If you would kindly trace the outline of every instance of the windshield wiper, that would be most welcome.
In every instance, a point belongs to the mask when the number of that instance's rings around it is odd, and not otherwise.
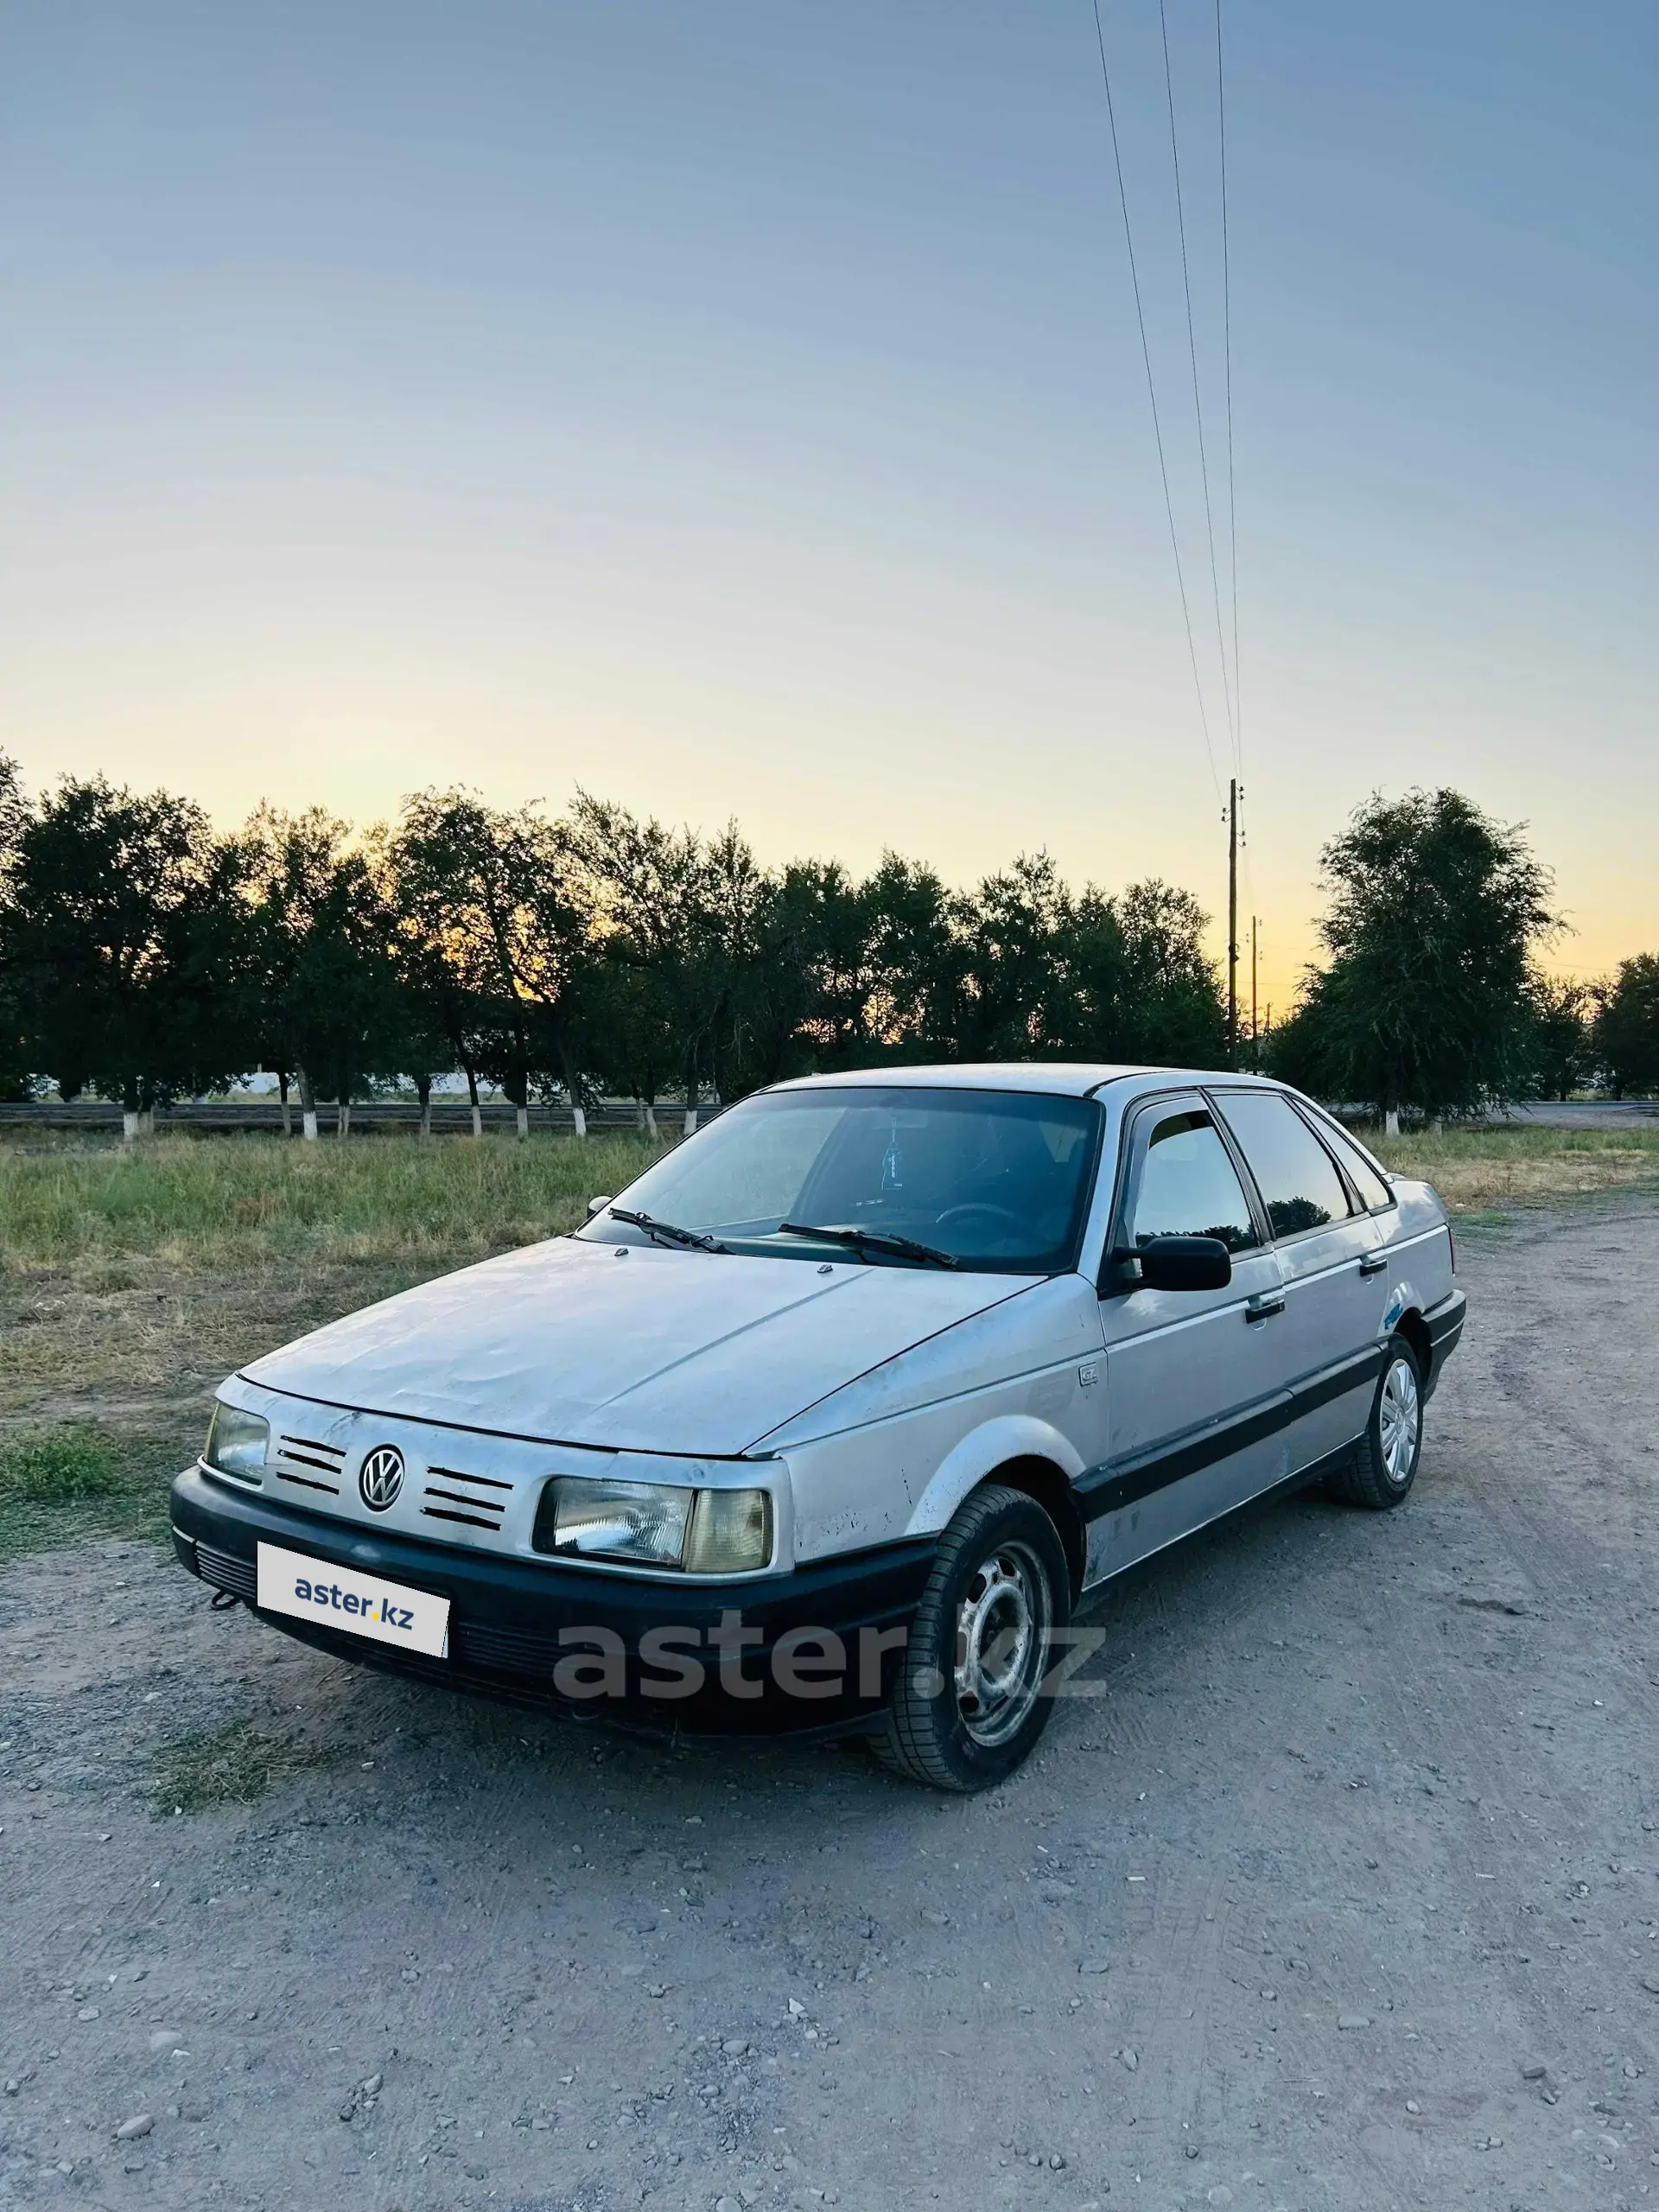
[[[639,1229],[653,1239],[665,1240],[673,1246],[729,1255],[730,1248],[709,1235],[688,1230],[655,1218],[645,1213],[632,1211],[613,1205],[607,1210],[612,1218]]]
[[[867,1248],[956,1269],[962,1264],[956,1255],[898,1235],[876,1230],[822,1227],[781,1222],[778,1232],[810,1237],[857,1249]]]

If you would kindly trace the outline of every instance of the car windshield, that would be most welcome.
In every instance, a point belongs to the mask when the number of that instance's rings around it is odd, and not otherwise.
[[[963,1268],[1013,1273],[1051,1273],[1071,1265],[1086,1207],[1101,1115],[1093,1099],[1026,1093],[896,1085],[823,1088],[762,1094],[732,1109],[632,1183],[615,1204],[676,1230],[714,1237],[729,1251],[813,1261],[861,1259],[874,1265],[933,1266],[942,1259]],[[618,1224],[605,1209],[579,1234],[607,1241],[639,1241],[639,1230]],[[803,1228],[866,1234],[869,1243],[814,1239]],[[888,1239],[928,1249],[906,1252]]]

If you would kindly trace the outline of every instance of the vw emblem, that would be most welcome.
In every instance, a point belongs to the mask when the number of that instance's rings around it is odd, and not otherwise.
[[[359,1475],[359,1490],[364,1503],[372,1512],[383,1512],[391,1507],[398,1497],[404,1476],[404,1462],[399,1448],[388,1445],[374,1448],[365,1456]]]

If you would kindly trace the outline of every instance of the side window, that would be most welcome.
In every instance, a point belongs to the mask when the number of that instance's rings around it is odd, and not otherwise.
[[[1268,1091],[1224,1093],[1221,1103],[1226,1119],[1241,1144],[1263,1199],[1275,1237],[1288,1237],[1347,1218],[1351,1210],[1346,1190],[1331,1157],[1286,1098]]]
[[[1243,1187],[1224,1144],[1206,1110],[1189,1109],[1160,1116],[1154,1124],[1141,1163],[1131,1227],[1131,1241],[1138,1246],[1160,1235],[1205,1236],[1221,1239],[1235,1253],[1254,1247],[1258,1241]]]
[[[1394,1204],[1394,1194],[1386,1181],[1362,1149],[1344,1130],[1320,1119],[1317,1131],[1342,1162],[1357,1189],[1369,1212]]]

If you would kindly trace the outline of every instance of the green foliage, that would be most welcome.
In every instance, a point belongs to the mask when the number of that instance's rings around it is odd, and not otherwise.
[[[162,791],[139,796],[99,779],[67,779],[18,823],[14,788],[8,803],[10,848],[0,891],[0,962],[25,1046],[35,1065],[51,1069],[67,1097],[93,1084],[137,1112],[169,1096],[226,1080],[237,1071],[233,1038],[220,1017],[226,980],[222,965],[238,873],[234,856],[215,843],[200,809]]]
[[[1595,998],[1590,985],[1574,979],[1554,979],[1539,976],[1534,981],[1530,995],[1530,1052],[1534,1095],[1562,1101],[1592,1081],[1597,1071],[1598,1056],[1594,1027]]]
[[[1622,963],[1611,984],[1605,988],[1593,1025],[1593,1047],[1616,1096],[1659,1094],[1659,956],[1643,954]]]
[[[1328,1096],[1371,1103],[1380,1112],[1408,1109],[1433,1118],[1526,1095],[1533,1086],[1536,982],[1531,963],[1535,946],[1560,926],[1546,905],[1551,879],[1532,855],[1522,829],[1497,823],[1456,791],[1411,792],[1395,803],[1374,796],[1322,854],[1322,873],[1332,896],[1320,928],[1330,961],[1310,977],[1300,1008],[1273,1043],[1273,1070]]]
[[[863,882],[825,861],[764,870],[734,824],[708,838],[579,793],[568,818],[492,808],[467,790],[426,791],[407,800],[397,823],[359,837],[321,808],[294,816],[262,807],[237,836],[217,839],[187,801],[71,780],[32,810],[0,760],[0,1086],[17,1090],[44,1069],[68,1097],[92,1084],[137,1110],[259,1065],[297,1084],[302,1107],[410,1078],[425,1100],[435,1072],[492,1079],[515,1103],[620,1090],[648,1105],[663,1096],[731,1097],[790,1075],[889,1061],[1051,1058],[1215,1063],[1224,1037],[1217,974],[1200,944],[1206,918],[1187,893],[1152,881],[1116,895],[1066,886],[1046,854],[1022,856],[966,893],[950,891],[933,871],[890,853]]]
[[[81,1421],[0,1433],[0,1560],[58,1544],[76,1537],[116,1534],[162,1535],[167,1528],[167,1484],[195,1447],[175,1434],[130,1431]]]
[[[353,846],[349,826],[316,808],[295,817],[261,807],[233,848],[245,895],[238,912],[235,986],[230,1011],[233,1030],[244,1039],[248,1059],[297,1077],[303,1105],[319,1095],[349,1102],[373,1076],[397,1073],[400,995],[392,945],[396,921],[366,854]]]
[[[123,1486],[118,1440],[107,1432],[83,1424],[34,1431],[0,1443],[0,1508],[10,1503],[62,1503],[116,1494]]]
[[[3,921],[10,910],[9,884],[15,863],[17,845],[29,813],[16,764],[0,752],[0,1102],[11,1103],[26,1099],[30,1094],[23,1014],[15,957]]]

